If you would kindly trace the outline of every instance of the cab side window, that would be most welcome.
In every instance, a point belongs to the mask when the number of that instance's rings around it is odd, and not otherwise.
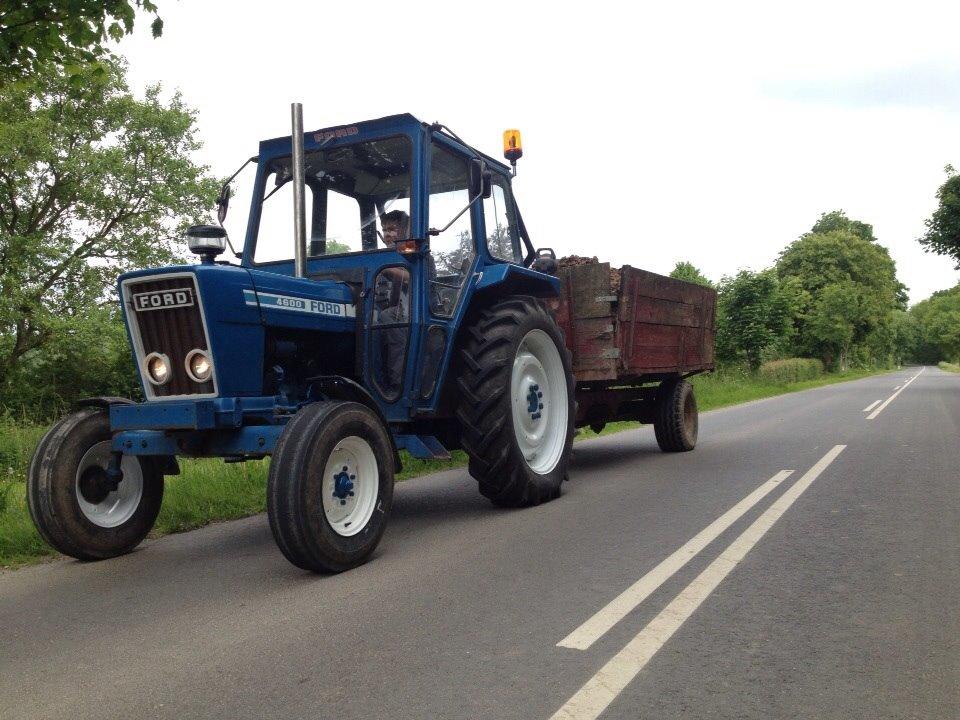
[[[488,251],[492,257],[510,262],[521,262],[522,256],[519,234],[515,220],[516,216],[512,201],[512,196],[508,182],[503,176],[496,173],[493,176],[491,196],[483,201],[486,242]]]
[[[460,215],[448,229],[430,239],[429,278],[431,311],[435,316],[448,317],[453,315],[464,283],[470,271],[475,255],[474,239],[471,224],[472,210]],[[432,148],[429,208],[429,220],[431,227],[442,228],[469,204],[469,167],[467,159],[435,144]]]

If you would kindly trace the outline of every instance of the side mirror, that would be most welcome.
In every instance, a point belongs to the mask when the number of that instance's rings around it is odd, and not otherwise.
[[[469,194],[471,200],[481,195],[485,199],[491,197],[492,191],[492,172],[487,169],[484,161],[475,158],[470,161]]]
[[[216,202],[218,222],[222,225],[227,215],[231,193],[229,183],[222,187]]]
[[[531,264],[531,269],[550,275],[556,275],[559,268],[555,252],[552,248],[540,248],[536,250],[535,256]]]

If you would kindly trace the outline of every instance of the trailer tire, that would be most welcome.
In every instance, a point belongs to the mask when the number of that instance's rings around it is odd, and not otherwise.
[[[692,385],[686,380],[676,379],[662,382],[657,390],[654,429],[657,442],[663,452],[684,452],[694,449],[698,435],[698,410]]]
[[[98,487],[86,470],[105,468],[110,456],[111,433],[108,413],[104,408],[88,407],[65,417],[54,425],[42,438],[31,460],[27,481],[27,498],[30,515],[42,538],[59,552],[81,560],[101,560],[130,552],[144,539],[152,528],[161,507],[164,485],[160,465],[151,458],[127,455],[120,462],[124,477],[116,491]]]
[[[457,381],[460,394],[457,416],[462,432],[461,443],[469,458],[469,471],[478,482],[480,492],[498,506],[515,507],[539,504],[559,496],[567,472],[574,431],[575,407],[570,355],[557,322],[538,299],[514,295],[483,310],[466,329],[460,355],[460,373]]]
[[[376,547],[384,532],[392,503],[394,480],[394,454],[388,430],[373,409],[359,403],[324,401],[305,406],[287,423],[275,447],[268,474],[267,505],[269,524],[276,543],[286,558],[297,567],[314,572],[335,573],[347,570],[365,562]]]

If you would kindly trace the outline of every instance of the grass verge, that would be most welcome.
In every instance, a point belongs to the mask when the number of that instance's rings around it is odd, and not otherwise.
[[[938,364],[939,368],[943,370],[956,373],[960,373],[960,365],[943,361]]]
[[[248,516],[265,511],[265,491],[268,461],[226,464],[219,460],[202,459],[198,460],[181,460],[182,475],[167,478],[163,504],[152,535],[156,536],[193,529],[210,523]],[[38,535],[30,519],[26,505],[24,480],[30,457],[45,428],[0,426],[0,567],[17,567],[56,554]],[[858,379],[884,371],[849,371],[798,382],[779,382],[745,374],[721,373],[693,378],[699,409],[703,411],[835,383]],[[437,471],[466,465],[466,455],[456,450],[450,461],[417,460],[402,451],[403,471],[396,476],[398,481]],[[635,421],[608,424],[599,435],[606,435],[638,427]],[[597,436],[592,430],[584,429],[578,439]]]

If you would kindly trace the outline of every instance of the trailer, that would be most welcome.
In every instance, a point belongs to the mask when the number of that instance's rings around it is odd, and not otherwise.
[[[599,432],[608,422],[630,420],[654,424],[658,442],[664,451],[691,450],[696,442],[698,426],[696,399],[685,378],[714,369],[716,290],[628,266],[612,271],[609,263],[596,262],[562,267],[562,261],[556,272],[562,284],[559,296],[548,301],[571,353],[577,405],[575,425]]]

